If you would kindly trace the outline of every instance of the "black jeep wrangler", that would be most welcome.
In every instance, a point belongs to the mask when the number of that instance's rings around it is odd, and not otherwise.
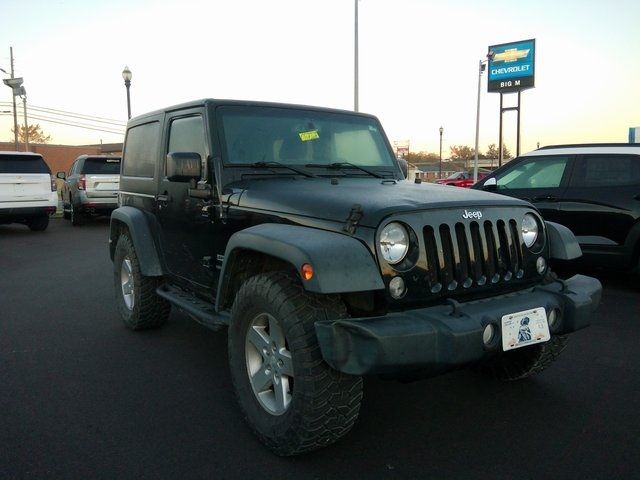
[[[228,352],[231,375],[242,413],[259,438],[278,455],[293,455],[325,446],[344,436],[356,421],[362,396],[362,375],[378,374],[388,377],[420,378],[471,365],[508,381],[526,377],[545,368],[564,349],[567,334],[587,326],[601,296],[600,282],[582,275],[559,281],[547,268],[550,258],[571,259],[582,254],[574,237],[565,227],[544,221],[534,207],[523,200],[477,191],[407,181],[378,120],[370,115],[311,107],[208,99],[172,107],[132,119],[128,124],[122,163],[119,205],[111,216],[110,245],[118,309],[126,325],[135,330],[160,327],[166,321],[173,305],[213,330],[228,326]]]

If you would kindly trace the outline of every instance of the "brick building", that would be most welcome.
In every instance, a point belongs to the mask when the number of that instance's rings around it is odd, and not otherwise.
[[[63,171],[68,172],[73,161],[79,156],[83,154],[95,155],[98,154],[103,154],[122,155],[123,143],[113,143],[109,144],[81,145],[79,146],[63,145],[39,144],[29,144],[29,151],[42,155],[54,175],[59,171]],[[0,151],[15,151],[13,142],[0,142]],[[24,151],[24,144],[19,144],[18,151]]]

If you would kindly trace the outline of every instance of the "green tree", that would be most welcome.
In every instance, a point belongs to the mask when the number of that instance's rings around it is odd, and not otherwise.
[[[24,125],[18,125],[18,138],[19,142],[26,143],[27,135],[28,132],[28,139],[30,143],[37,143],[44,144],[49,143],[52,139],[50,135],[46,135],[39,124],[31,125],[26,126],[28,127],[26,129]],[[11,129],[12,133],[15,133],[15,129]]]
[[[411,152],[404,157],[409,163],[416,164],[431,164],[439,161],[439,154],[428,152],[424,152]]]
[[[465,169],[468,169],[468,164],[469,160],[473,159],[475,155],[475,149],[465,145],[455,145],[450,147],[451,157],[451,161],[464,162]]]
[[[493,143],[488,146],[486,154],[487,158],[495,159],[499,159],[499,153],[497,145]],[[511,153],[507,146],[503,144],[503,158],[508,159],[512,157]]]

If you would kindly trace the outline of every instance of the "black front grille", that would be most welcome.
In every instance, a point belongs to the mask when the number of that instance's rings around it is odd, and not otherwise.
[[[436,226],[427,226],[423,229],[429,286],[432,293],[460,290],[523,278],[523,244],[519,232],[517,222],[513,219],[495,221],[486,220],[473,221],[469,223],[443,224]]]

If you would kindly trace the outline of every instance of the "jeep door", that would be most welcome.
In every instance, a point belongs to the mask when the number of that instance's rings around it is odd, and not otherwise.
[[[165,123],[164,144],[164,161],[160,174],[157,201],[157,216],[159,224],[161,249],[165,264],[171,274],[180,279],[204,288],[210,292],[217,278],[217,271],[215,267],[216,252],[213,230],[214,226],[209,213],[213,200],[189,197],[189,188],[196,188],[196,183],[211,183],[207,173],[208,169],[206,164],[209,153],[209,148],[205,133],[204,116],[201,109],[191,109],[170,113]],[[200,155],[202,176],[199,180],[183,181],[168,181],[167,176],[167,155],[169,153],[192,152]]]
[[[532,203],[539,209],[545,220],[562,223],[561,219],[562,215],[559,210],[558,202],[566,188],[566,184],[573,162],[573,157],[566,155],[550,155],[548,156],[539,156],[521,157],[511,168],[507,168],[495,176],[497,184],[495,192],[501,194],[523,199]]]
[[[572,230],[582,245],[597,249],[623,245],[628,234],[640,216],[640,156],[627,154],[588,154],[579,156],[567,187],[559,204],[562,216],[562,223]]]

